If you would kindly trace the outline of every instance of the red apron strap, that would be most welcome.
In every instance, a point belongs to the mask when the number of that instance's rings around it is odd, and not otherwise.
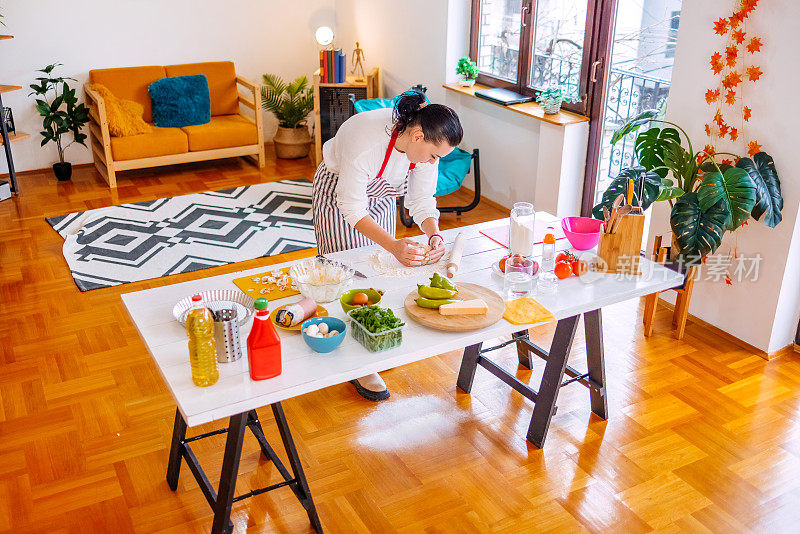
[[[391,155],[397,139],[398,135],[396,128],[392,133],[388,147],[386,151],[384,159],[376,179],[382,178],[383,173]],[[411,163],[409,167],[409,171],[415,168],[415,164]]]

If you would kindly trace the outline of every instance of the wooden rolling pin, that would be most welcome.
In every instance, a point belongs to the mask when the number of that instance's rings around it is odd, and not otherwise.
[[[446,267],[448,278],[452,278],[458,270],[465,244],[465,239],[463,233],[460,232],[456,237],[454,241],[449,260]]]

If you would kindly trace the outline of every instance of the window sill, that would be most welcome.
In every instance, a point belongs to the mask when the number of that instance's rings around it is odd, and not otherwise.
[[[538,103],[531,102],[506,106],[475,96],[475,91],[488,88],[489,87],[477,84],[471,87],[463,87],[456,83],[444,84],[443,87],[452,91],[478,99],[489,104],[497,106],[552,124],[560,126],[565,126],[589,121],[588,117],[566,111],[561,111],[556,114],[545,114]]]

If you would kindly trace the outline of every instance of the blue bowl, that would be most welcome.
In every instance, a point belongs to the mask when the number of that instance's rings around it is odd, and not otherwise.
[[[345,336],[346,326],[342,320],[332,317],[316,317],[304,321],[301,325],[301,331],[303,339],[310,348],[316,352],[321,353],[327,353],[332,351],[341,344]],[[307,327],[313,324],[319,324],[324,323],[328,325],[329,330],[337,330],[339,334],[332,337],[319,338],[307,335],[305,332]]]

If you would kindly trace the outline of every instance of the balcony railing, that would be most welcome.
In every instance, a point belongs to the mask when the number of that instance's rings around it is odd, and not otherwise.
[[[597,191],[601,194],[607,187],[610,181],[617,176],[622,169],[636,164],[634,149],[634,136],[628,136],[612,147],[610,141],[613,131],[646,109],[660,109],[664,106],[669,93],[670,81],[656,77],[619,68],[611,68],[605,108],[599,173],[597,183]],[[568,93],[579,94],[580,72],[580,61],[538,54],[534,58],[532,77],[532,87],[546,87],[550,85],[560,85],[565,87]]]

